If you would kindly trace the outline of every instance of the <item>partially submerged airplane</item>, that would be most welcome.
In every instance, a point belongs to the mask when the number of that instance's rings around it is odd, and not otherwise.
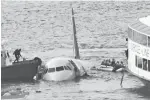
[[[75,58],[58,57],[52,59],[47,62],[45,66],[46,68],[46,70],[42,76],[43,79],[46,80],[58,81],[71,80],[75,78],[80,76],[87,75],[87,72],[86,72],[80,59],[79,50],[77,41],[76,36],[76,29],[74,17],[73,7],[72,9],[72,15],[73,29],[74,35],[73,33],[74,41],[74,48]]]

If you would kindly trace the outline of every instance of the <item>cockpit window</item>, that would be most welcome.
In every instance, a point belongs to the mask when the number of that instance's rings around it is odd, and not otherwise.
[[[49,68],[48,71],[49,73],[54,72],[55,72],[55,68]]]
[[[68,70],[70,69],[66,66],[64,66],[65,71],[66,70]]]
[[[68,66],[64,66],[65,70],[70,70],[72,69]]]
[[[62,66],[58,67],[56,67],[56,71],[60,71],[64,70],[64,67]]]

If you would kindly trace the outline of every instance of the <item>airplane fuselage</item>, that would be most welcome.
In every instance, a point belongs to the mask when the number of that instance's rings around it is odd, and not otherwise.
[[[83,76],[86,73],[84,69],[83,70],[83,66],[80,62],[80,60],[69,58],[61,57],[57,57],[59,58],[55,58],[50,60],[46,63],[46,67],[47,71],[46,72],[43,76],[44,81],[45,80],[60,81],[67,80],[71,80],[79,76]]]

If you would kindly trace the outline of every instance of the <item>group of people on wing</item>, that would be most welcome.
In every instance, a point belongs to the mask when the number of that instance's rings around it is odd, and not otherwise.
[[[101,65],[105,65],[107,67],[108,66],[112,66],[113,68],[113,70],[111,71],[116,72],[116,70],[118,70],[120,68],[124,68],[125,66],[122,61],[118,62],[120,61],[115,61],[115,59],[112,59],[112,61],[109,59],[106,60],[104,59],[101,64]]]

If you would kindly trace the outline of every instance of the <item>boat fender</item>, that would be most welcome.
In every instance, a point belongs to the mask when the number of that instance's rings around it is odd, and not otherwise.
[[[35,80],[36,82],[37,78],[37,73],[33,78],[33,80]]]

